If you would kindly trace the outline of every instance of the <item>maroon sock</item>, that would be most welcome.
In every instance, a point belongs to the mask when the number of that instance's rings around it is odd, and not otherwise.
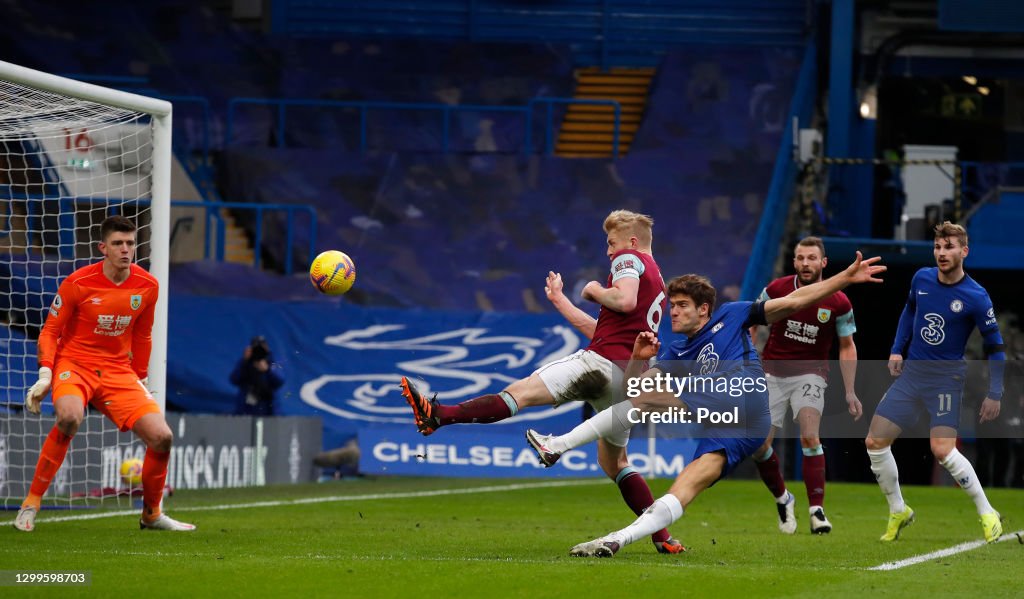
[[[617,484],[625,502],[634,512],[638,516],[654,503],[653,497],[646,481],[639,473],[629,468],[625,476],[620,472]],[[670,535],[667,529],[661,529],[650,536],[654,542],[663,542],[669,539]]]
[[[784,480],[782,476],[779,462],[776,454],[773,452],[768,459],[761,461],[754,460],[761,478],[774,498],[778,498],[786,493],[786,488]]]
[[[823,506],[825,491],[825,458],[823,454],[822,455],[804,456],[803,461],[802,470],[807,492],[809,506]]]
[[[441,426],[457,423],[491,423],[500,421],[510,417],[512,413],[509,407],[501,396],[497,394],[491,394],[474,398],[452,406],[437,405],[434,409],[434,415],[439,419]]]

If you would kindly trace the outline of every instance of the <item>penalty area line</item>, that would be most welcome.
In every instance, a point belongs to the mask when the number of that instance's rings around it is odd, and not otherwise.
[[[356,501],[417,498],[462,495],[480,493],[493,493],[524,490],[581,486],[601,484],[606,483],[605,478],[594,480],[558,481],[532,483],[525,483],[420,491],[331,496],[228,504],[218,504],[199,506],[185,506],[173,507],[168,511],[179,512],[198,512],[284,506]],[[140,510],[116,511],[74,515],[40,519],[41,523],[80,521],[138,515]],[[0,523],[5,526],[13,525],[14,520]]]
[[[932,560],[950,556],[973,550],[988,544],[985,540],[977,540],[959,544],[951,547],[927,553],[896,561],[888,562],[872,567],[866,569],[870,571],[888,571],[895,570]],[[1024,530],[1001,535],[1002,536],[994,542],[1001,542],[1009,540],[1014,540],[1021,541]]]

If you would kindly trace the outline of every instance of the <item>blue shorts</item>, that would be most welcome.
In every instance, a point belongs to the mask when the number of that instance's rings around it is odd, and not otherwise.
[[[720,451],[724,452],[727,461],[723,468],[719,478],[726,476],[731,472],[746,458],[753,455],[761,446],[767,437],[771,427],[768,391],[744,393],[741,423],[740,427],[706,428],[699,441],[693,459],[695,460],[705,454]],[[719,394],[699,394],[691,394],[682,396],[689,406],[709,406],[721,409],[728,405],[737,403],[737,399]]]
[[[905,370],[888,389],[877,408],[875,414],[884,417],[905,430],[912,427],[919,422],[922,413],[927,413],[930,420],[930,428],[942,426],[958,429],[959,425],[961,401],[964,387],[964,377],[959,374],[941,376],[917,374]]]
[[[767,433],[764,437],[756,438],[750,438],[728,437],[724,438],[716,437],[709,437],[700,439],[693,458],[695,460],[705,454],[720,451],[724,451],[727,462],[723,468],[719,478],[723,478],[733,471],[743,460],[752,455],[758,450],[767,438]]]

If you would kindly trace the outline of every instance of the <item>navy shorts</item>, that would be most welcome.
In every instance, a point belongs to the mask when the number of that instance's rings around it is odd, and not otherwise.
[[[723,478],[733,471],[743,460],[752,455],[758,450],[767,438],[767,434],[763,437],[758,438],[745,437],[708,437],[699,440],[694,456],[694,460],[705,454],[720,451],[724,451],[727,462],[723,468],[719,478]]]
[[[917,424],[924,413],[930,418],[930,428],[942,426],[958,429],[964,384],[964,377],[958,374],[939,376],[913,373],[905,370],[890,387],[883,397],[876,410],[875,414],[884,417],[905,430]]]
[[[694,460],[705,454],[719,451],[724,452],[727,461],[723,468],[719,478],[726,476],[736,468],[743,460],[752,455],[761,447],[768,435],[771,425],[768,397],[767,391],[756,391],[744,394],[741,427],[705,428],[699,441],[694,456]],[[698,396],[692,394],[682,396],[692,409],[696,406],[716,407],[725,410],[730,403],[735,404],[737,399],[722,395],[704,394]]]

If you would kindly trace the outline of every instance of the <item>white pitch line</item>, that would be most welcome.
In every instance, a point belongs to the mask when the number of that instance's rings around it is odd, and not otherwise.
[[[976,549],[987,544],[983,539],[959,544],[955,546],[925,554],[915,556],[901,560],[891,562],[887,562],[867,569],[874,571],[887,571],[899,569],[935,559],[946,557]],[[1020,541],[1022,535],[1024,535],[1024,530],[1005,534],[994,542],[1001,542],[1013,539]]]
[[[285,500],[199,506],[185,506],[172,508],[174,512],[211,511],[325,503],[388,499],[401,499],[501,492],[534,489],[593,485],[606,482],[603,478],[599,480],[569,481],[558,481],[534,483],[526,483],[423,491],[316,497]],[[137,515],[139,510],[123,511],[104,512],[40,519],[41,523],[79,521]],[[13,525],[14,520],[0,523],[4,526]]]

